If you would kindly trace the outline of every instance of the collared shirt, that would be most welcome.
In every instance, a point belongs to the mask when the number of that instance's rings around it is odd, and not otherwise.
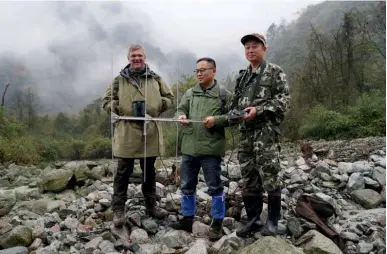
[[[205,88],[201,85],[203,84],[200,84],[201,89],[205,92],[205,91],[210,90],[214,88],[216,84],[216,82],[213,82],[212,85],[207,88]]]
[[[252,73],[252,68],[251,63],[247,68],[248,75],[249,74],[253,74],[251,73],[259,74],[260,71],[262,66],[262,61],[261,63],[257,69],[253,72]]]

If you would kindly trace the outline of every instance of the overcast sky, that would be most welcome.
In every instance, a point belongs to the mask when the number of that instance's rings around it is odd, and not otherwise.
[[[47,97],[53,91],[62,94],[75,93],[83,98],[85,94],[90,94],[90,101],[101,95],[110,81],[127,63],[126,55],[127,45],[136,42],[144,42],[151,67],[165,77],[167,83],[172,83],[177,69],[177,62],[180,60],[179,73],[187,72],[192,73],[197,58],[207,56],[215,58],[225,74],[229,69],[235,71],[246,66],[240,39],[244,34],[254,32],[265,33],[271,23],[279,24],[282,18],[289,22],[296,18],[298,13],[307,6],[322,1],[308,0],[274,0],[266,1],[242,0],[238,1],[222,0],[193,1],[189,0],[145,0],[143,1],[108,2],[0,2],[0,57],[5,55],[18,58],[24,63],[34,79],[42,97]],[[113,74],[111,68],[112,55],[114,55]],[[78,100],[67,105],[79,105]]]

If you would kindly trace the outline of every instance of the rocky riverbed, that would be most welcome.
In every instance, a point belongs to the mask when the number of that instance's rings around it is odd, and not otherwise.
[[[33,166],[23,166],[12,164],[0,165],[0,254],[14,254],[31,253],[40,254],[63,253],[86,253],[95,254],[110,253],[174,254],[181,253],[195,254],[268,253],[325,253],[329,254],[352,253],[372,253],[377,254],[386,252],[386,211],[385,207],[386,189],[386,162],[385,137],[350,141],[320,142],[311,142],[316,152],[308,162],[303,158],[298,146],[285,145],[281,162],[285,187],[282,192],[282,210],[279,225],[279,233],[277,237],[261,237],[258,232],[254,237],[243,239],[236,236],[235,231],[246,217],[243,207],[241,192],[241,174],[235,152],[227,154],[222,166],[222,179],[226,187],[227,199],[227,216],[223,222],[224,237],[216,242],[209,242],[205,235],[209,228],[211,199],[208,194],[203,175],[199,175],[197,215],[192,234],[168,228],[168,223],[177,220],[180,215],[180,191],[174,182],[169,181],[172,170],[173,159],[164,159],[165,169],[162,163],[157,163],[157,193],[160,198],[158,204],[171,214],[164,220],[160,221],[147,217],[141,191],[141,179],[139,174],[134,174],[128,189],[127,214],[127,226],[121,229],[113,228],[111,206],[113,190],[112,177],[117,162],[111,160],[58,162],[44,169]],[[297,214],[295,207],[298,199],[303,195],[309,195],[325,201],[334,208],[335,214],[326,221],[326,225],[339,235],[345,247],[341,249],[312,222]],[[264,222],[267,217],[267,206],[265,202],[261,218]]]

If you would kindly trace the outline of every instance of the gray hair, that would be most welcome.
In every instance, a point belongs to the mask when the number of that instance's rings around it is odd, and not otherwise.
[[[141,45],[137,44],[133,44],[131,45],[130,46],[128,50],[128,57],[129,55],[132,51],[138,50],[141,50],[145,56],[145,48]]]

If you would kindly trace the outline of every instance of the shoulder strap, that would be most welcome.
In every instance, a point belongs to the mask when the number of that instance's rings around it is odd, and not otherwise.
[[[228,92],[226,88],[222,85],[220,85],[219,89],[220,99],[223,101],[221,102],[226,101],[227,93]]]
[[[188,100],[190,100],[190,99],[192,95],[192,88],[189,88],[186,92],[185,94]]]
[[[220,85],[219,88],[219,94],[221,101],[221,108],[222,114],[228,113],[226,111],[227,98],[227,94],[228,92],[226,88],[222,85]]]
[[[224,86],[220,85],[219,86],[219,96],[221,100],[221,109],[222,113],[225,113],[225,107],[227,103],[227,95],[228,91],[227,90]],[[186,96],[189,102],[192,96],[192,87],[185,92],[185,96]]]
[[[256,92],[256,90],[260,83],[263,72],[265,70],[266,66],[266,61],[263,61],[261,67],[260,72],[256,78],[257,82],[253,83],[252,91],[250,95],[250,99],[249,97],[250,102],[252,102]]]

